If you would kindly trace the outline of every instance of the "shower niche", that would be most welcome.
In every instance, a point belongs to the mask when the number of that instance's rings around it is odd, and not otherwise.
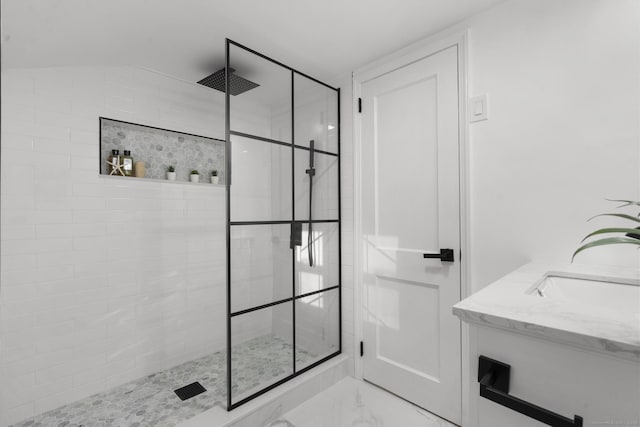
[[[125,168],[122,159],[114,160],[112,154],[114,149],[120,155],[130,152],[131,166],[131,177],[160,180],[167,180],[169,170],[174,171],[174,181],[189,182],[191,171],[196,170],[202,177],[200,182],[208,183],[214,170],[219,178],[218,184],[224,184],[225,152],[225,141],[219,139],[134,123],[104,117],[100,117],[100,137],[100,175],[125,176]]]
[[[339,90],[317,80],[235,42],[226,40],[226,72],[222,73],[224,80],[226,110],[227,260],[227,409],[232,409],[341,353],[341,269]],[[238,93],[234,89],[234,75],[255,83],[251,89]],[[247,372],[260,372],[248,378]],[[251,365],[261,368],[248,370]]]

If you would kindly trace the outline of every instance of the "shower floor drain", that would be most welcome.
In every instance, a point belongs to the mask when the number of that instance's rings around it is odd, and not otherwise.
[[[174,390],[177,396],[183,401],[189,399],[198,395],[206,391],[208,391],[198,382],[194,382],[178,389]]]

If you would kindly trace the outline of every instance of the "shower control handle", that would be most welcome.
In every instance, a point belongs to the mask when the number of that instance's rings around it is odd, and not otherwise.
[[[293,222],[291,224],[290,247],[290,249],[294,249],[297,246],[301,246],[302,244],[302,223],[300,222]]]
[[[453,249],[440,249],[440,253],[438,254],[423,254],[423,258],[427,258],[432,259],[437,258],[441,260],[443,262],[454,262],[454,253]]]

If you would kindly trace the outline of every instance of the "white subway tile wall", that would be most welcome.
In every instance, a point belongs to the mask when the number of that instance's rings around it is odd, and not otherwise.
[[[224,187],[204,184],[174,183],[99,176],[99,116],[219,138],[223,137],[223,99],[218,92],[136,68],[84,68],[3,70],[2,75],[2,183],[1,237],[2,271],[0,287],[0,426],[4,426],[131,380],[224,348],[225,342],[225,242]],[[351,356],[350,370],[353,374],[353,182],[351,128],[342,128],[343,351]],[[236,333],[237,342],[271,332],[271,321],[262,318],[260,327],[243,321]],[[350,93],[342,91],[342,116],[350,115]],[[261,127],[268,125],[253,117],[250,124]],[[350,88],[350,77],[342,86]]]
[[[150,182],[131,178],[99,177],[99,115],[214,137],[223,137],[223,98],[217,92],[136,68],[48,68],[2,71],[2,179],[1,238],[2,272],[0,288],[0,425],[4,426],[142,376],[225,348],[225,268],[224,187],[203,184]]]

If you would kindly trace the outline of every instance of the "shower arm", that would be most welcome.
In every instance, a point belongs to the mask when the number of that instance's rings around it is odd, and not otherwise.
[[[313,190],[313,177],[315,176],[314,159],[315,152],[314,147],[314,140],[310,140],[309,154],[309,169],[306,169],[305,173],[309,176],[309,216],[307,248],[308,252],[309,264],[310,267],[313,267],[314,263],[313,248],[313,233],[312,212]]]

